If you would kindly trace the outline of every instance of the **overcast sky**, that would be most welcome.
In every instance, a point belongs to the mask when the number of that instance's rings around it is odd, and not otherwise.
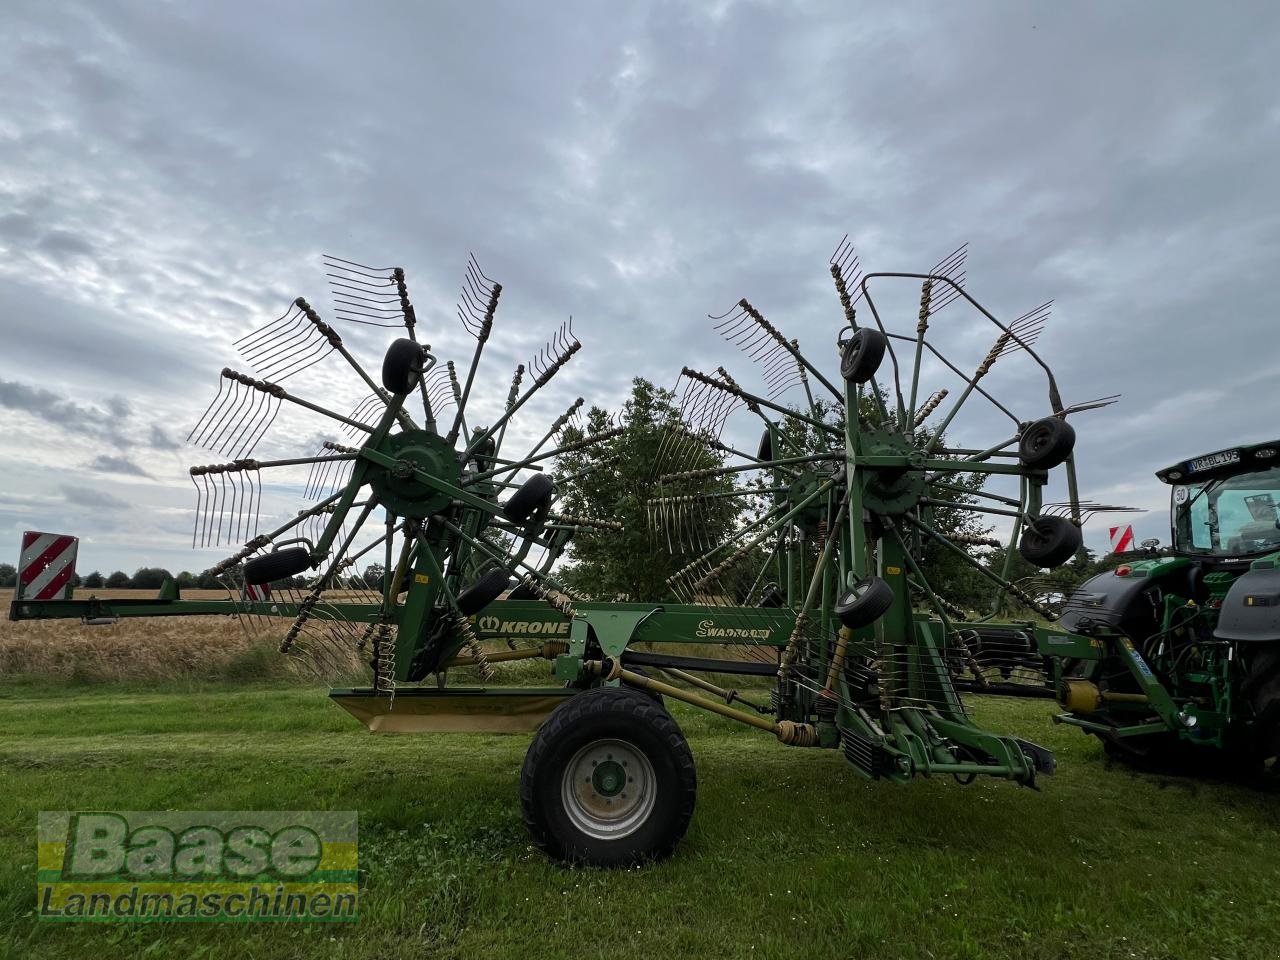
[[[454,310],[468,250],[505,286],[488,366],[478,389],[494,405],[506,394],[511,369],[571,314],[585,348],[518,428],[531,435],[576,396],[615,407],[636,374],[672,386],[681,366],[742,368],[743,357],[714,336],[706,319],[745,295],[829,371],[842,318],[825,269],[828,255],[847,231],[869,270],[924,270],[967,240],[967,289],[1006,321],[1052,297],[1055,313],[1037,348],[1052,365],[1068,403],[1121,391],[1121,404],[1076,419],[1083,496],[1150,508],[1135,520],[1139,536],[1167,536],[1167,494],[1151,472],[1190,454],[1277,436],[1274,396],[1279,366],[1272,271],[1280,249],[1280,9],[1274,4],[877,4],[646,4],[156,4],[7,2],[0,50],[0,546],[15,558],[24,528],[80,535],[82,572],[153,565],[201,570],[227,550],[190,551],[191,465],[218,459],[181,441],[214,392],[220,367],[239,363],[230,344],[302,294],[331,316],[320,253],[405,267],[425,338],[457,360],[468,354]],[[350,402],[332,366],[289,382],[337,406]],[[290,424],[266,449],[305,452],[325,423]],[[375,367],[389,331],[345,330],[358,354]],[[1008,385],[1029,415],[1048,413],[1043,388],[1014,377]],[[290,510],[296,490],[271,490],[269,510]],[[1105,544],[1106,518],[1087,525],[1087,543]]]

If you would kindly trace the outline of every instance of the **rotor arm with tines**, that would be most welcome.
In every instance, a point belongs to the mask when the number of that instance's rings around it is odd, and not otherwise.
[[[818,368],[809,362],[800,352],[796,341],[786,339],[779,330],[770,323],[747,299],[743,298],[738,302],[741,308],[778,346],[792,357],[797,365],[802,379],[807,379],[804,372],[811,374],[828,389],[838,402],[843,402],[843,394],[828,381]]]

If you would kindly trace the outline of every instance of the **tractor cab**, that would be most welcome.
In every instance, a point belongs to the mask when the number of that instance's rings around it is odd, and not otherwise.
[[[1172,545],[1176,554],[1204,561],[1207,567],[1223,569],[1244,565],[1261,556],[1280,551],[1280,460],[1280,440],[1268,443],[1236,447],[1185,460],[1157,472],[1157,478],[1171,485]]]

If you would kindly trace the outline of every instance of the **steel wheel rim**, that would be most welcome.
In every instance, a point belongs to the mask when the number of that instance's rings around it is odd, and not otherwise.
[[[652,765],[644,753],[631,744],[615,739],[602,739],[589,742],[578,750],[566,766],[562,779],[562,802],[568,818],[577,829],[596,840],[615,840],[629,836],[641,827],[653,810],[656,800],[656,781]]]

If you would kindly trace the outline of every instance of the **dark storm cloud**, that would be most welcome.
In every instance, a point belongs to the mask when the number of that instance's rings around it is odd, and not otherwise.
[[[895,5],[872,10],[727,2],[713,5],[385,7],[360,17],[344,6],[21,5],[11,9],[0,48],[9,67],[0,88],[0,371],[14,402],[88,444],[94,411],[113,424],[113,450],[66,449],[61,470],[117,455],[156,478],[138,497],[187,496],[177,443],[213,395],[220,366],[241,366],[229,344],[302,293],[329,315],[319,252],[406,266],[424,334],[444,356],[464,361],[471,347],[452,314],[468,248],[506,288],[477,392],[491,417],[505,395],[510,375],[570,313],[586,348],[528,415],[531,432],[577,396],[615,408],[635,374],[669,387],[681,365],[742,371],[746,362],[705,321],[745,295],[830,371],[839,312],[825,271],[827,255],[847,230],[871,269],[921,269],[969,239],[969,289],[1004,317],[1055,296],[1055,315],[1041,342],[1069,402],[1123,391],[1123,405],[1079,418],[1081,475],[1087,495],[1164,509],[1151,470],[1188,454],[1270,434],[1273,417],[1265,402],[1240,403],[1240,383],[1261,397],[1280,369],[1271,331],[1270,266],[1278,259],[1280,115],[1271,78],[1280,37],[1274,5],[1148,7],[1093,4]],[[342,406],[358,400],[337,367],[317,367],[292,382]],[[374,369],[389,331],[343,328],[351,349]],[[270,442],[294,452],[324,424],[310,420]],[[151,559],[116,537],[117,563],[133,566]],[[1013,385],[1037,416],[1046,403],[1025,381]],[[14,440],[0,442],[5,462],[25,456]],[[1141,534],[1161,532],[1156,512],[1138,521]]]
[[[85,465],[85,469],[102,473],[117,474],[145,477],[150,477],[149,473],[128,457],[111,455],[99,455]]]
[[[124,499],[90,487],[84,486],[75,487],[64,485],[60,489],[68,505],[93,510],[108,510],[121,512],[131,508],[130,502]]]
[[[74,433],[98,434],[112,414],[107,410],[74,402],[67,397],[34,385],[15,381],[0,380],[0,406],[30,414],[49,424],[57,426]]]

